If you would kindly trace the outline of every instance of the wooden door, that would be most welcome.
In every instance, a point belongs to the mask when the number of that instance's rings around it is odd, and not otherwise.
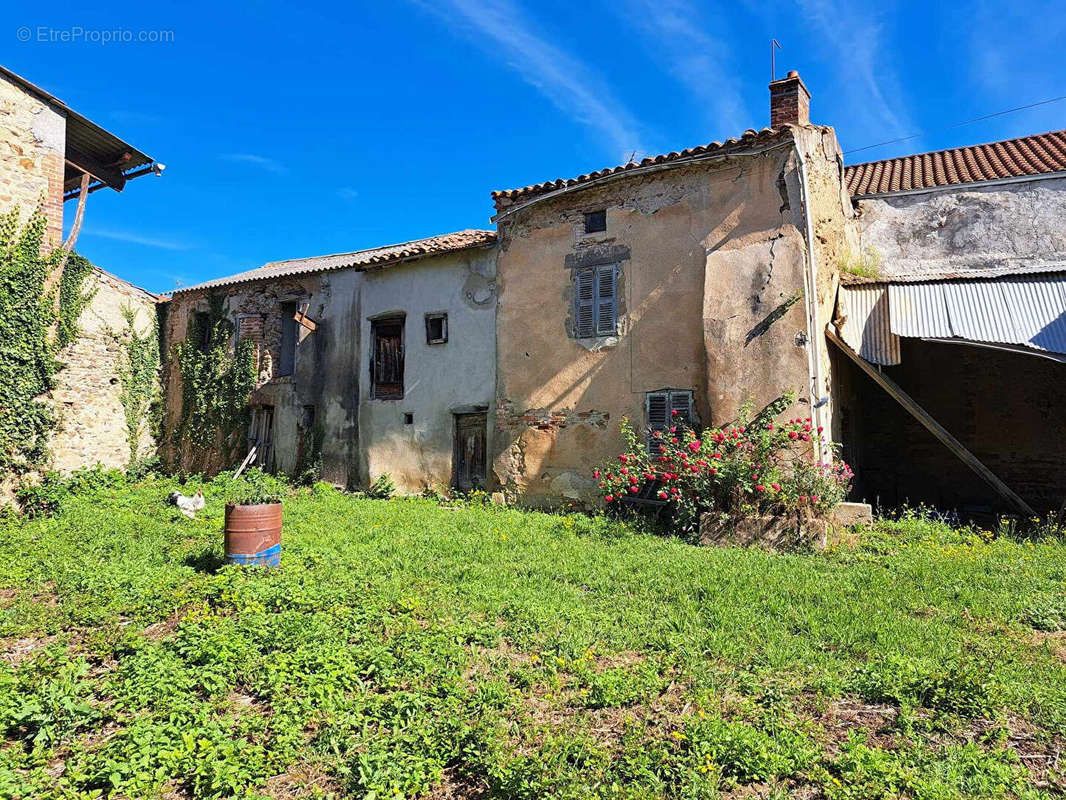
[[[484,413],[456,414],[455,431],[454,464],[454,486],[462,491],[486,487],[486,437],[487,415]]]
[[[253,439],[251,443],[257,450],[254,465],[265,471],[271,470],[273,465],[273,438],[274,406],[264,406],[254,410],[253,425]]]

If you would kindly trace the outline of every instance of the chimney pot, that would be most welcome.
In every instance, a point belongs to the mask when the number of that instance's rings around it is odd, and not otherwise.
[[[773,81],[769,86],[770,92],[770,125],[774,128],[789,124],[798,125],[810,125],[809,112],[810,94],[796,70],[790,70],[785,78]]]

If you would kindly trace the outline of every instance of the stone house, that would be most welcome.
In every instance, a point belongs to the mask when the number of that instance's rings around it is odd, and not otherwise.
[[[48,250],[62,245],[73,249],[86,207],[88,195],[103,188],[121,192],[129,181],[147,174],[160,174],[164,167],[136,148],[92,122],[48,92],[0,66],[0,213],[17,208],[25,217],[40,205],[47,221],[44,247]],[[83,287],[93,297],[78,319],[80,336],[58,357],[64,366],[57,375],[52,399],[57,408],[59,423],[51,439],[52,467],[65,471],[99,462],[109,467],[125,467],[129,460],[125,417],[119,397],[118,346],[112,333],[124,330],[123,306],[133,308],[140,333],[154,327],[156,297],[102,270],[94,269]],[[64,203],[75,200],[76,212],[67,242],[63,243]],[[146,438],[142,443],[142,455],[147,453],[152,443]]]
[[[267,465],[292,472],[308,448],[308,430],[321,425],[326,478],[357,485],[389,472],[403,490],[442,484],[475,482],[533,506],[591,498],[591,466],[619,452],[623,417],[641,432],[664,426],[673,410],[698,424],[726,424],[749,402],[760,408],[789,390],[798,392],[796,414],[831,432],[857,473],[856,496],[891,504],[926,501],[971,512],[1057,508],[1066,495],[1066,440],[1046,422],[1062,415],[1061,363],[1066,356],[1066,134],[1058,133],[846,167],[832,128],[810,123],[810,95],[797,73],[770,84],[770,126],[742,136],[566,179],[493,193],[497,232],[467,232],[376,250],[277,264],[175,293],[165,333],[174,342],[212,291],[225,290],[238,334],[260,337],[260,379],[250,437]],[[457,343],[452,334],[464,318],[469,332]],[[313,318],[313,332],[293,320]]]
[[[1046,421],[1061,416],[1061,363],[1066,356],[1066,135],[1062,132],[846,167],[833,128],[810,123],[810,94],[796,72],[770,84],[770,126],[734,138],[583,175],[493,194],[497,231],[465,231],[372,250],[280,262],[175,292],[165,309],[164,347],[182,340],[214,294],[224,297],[235,335],[254,341],[258,371],[249,436],[261,465],[291,473],[319,454],[325,479],[362,486],[387,472],[404,492],[434,485],[484,486],[536,506],[591,497],[590,467],[618,451],[623,417],[640,430],[662,427],[673,410],[696,423],[717,425],[733,420],[745,402],[760,407],[789,390],[798,391],[796,413],[830,431],[857,472],[857,496],[889,503],[928,501],[969,511],[1057,508],[1066,494],[1066,440]],[[38,178],[17,191],[78,196],[80,174],[58,131],[60,117],[85,122],[9,77],[6,87],[36,98],[39,109],[8,107],[37,146],[23,166]],[[168,429],[180,419],[180,377],[172,361],[166,369]],[[121,175],[127,178],[152,170],[151,160],[129,147],[124,161],[110,155],[109,168],[137,162]],[[98,166],[89,190],[122,183]]]
[[[842,253],[848,252],[853,208],[844,190],[842,156],[832,129],[809,123],[809,93],[797,74],[771,84],[771,127],[732,139],[585,175],[494,194],[499,232],[497,347],[497,426],[493,455],[494,476],[505,492],[528,502],[547,504],[590,496],[592,466],[620,452],[619,422],[626,417],[636,429],[664,428],[673,409],[692,421],[716,426],[732,419],[747,400],[761,407],[792,389],[800,395],[792,415],[812,416],[828,430],[833,424],[828,350],[822,330],[831,317]]]
[[[168,346],[185,338],[196,313],[206,313],[211,295],[221,296],[235,330],[234,343],[244,336],[255,341],[258,379],[252,398],[253,417],[249,437],[260,466],[293,474],[320,446],[323,478],[342,485],[364,485],[387,472],[400,491],[416,492],[428,486],[484,486],[495,385],[495,234],[490,231],[468,230],[371,250],[271,263],[251,271],[175,291],[167,307],[164,338]],[[174,431],[181,414],[181,375],[172,358],[166,369],[167,393],[166,428]],[[215,462],[213,470],[236,466]]]

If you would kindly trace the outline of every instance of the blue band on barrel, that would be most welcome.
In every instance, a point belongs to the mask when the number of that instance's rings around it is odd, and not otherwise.
[[[237,554],[233,553],[227,554],[226,559],[228,563],[247,566],[255,565],[264,566],[278,566],[280,562],[281,543],[254,554]]]

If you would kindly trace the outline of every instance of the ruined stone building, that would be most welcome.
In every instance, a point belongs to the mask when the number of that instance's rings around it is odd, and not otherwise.
[[[183,341],[196,314],[207,314],[211,296],[223,299],[234,326],[234,342],[246,337],[255,343],[257,385],[251,399],[253,415],[249,436],[261,467],[293,473],[316,446],[321,448],[322,478],[343,485],[360,485],[387,473],[400,491],[416,492],[427,486],[455,484],[465,489],[487,485],[486,462],[495,386],[495,235],[492,231],[469,230],[397,245],[350,253],[275,262],[247,272],[175,291],[166,315],[165,341]],[[172,360],[165,375],[168,385],[167,428],[173,431],[181,413],[181,374]]]
[[[738,137],[570,178],[493,193],[496,231],[468,230],[370,250],[284,261],[176,291],[166,304],[161,334],[166,352],[193,333],[214,302],[221,302],[232,330],[230,346],[251,340],[256,373],[247,438],[261,467],[293,473],[316,459],[326,480],[361,487],[388,473],[402,492],[433,486],[483,487],[535,506],[590,498],[592,466],[619,451],[623,418],[641,431],[663,426],[674,411],[698,426],[726,424],[746,402],[760,407],[792,389],[799,397],[787,414],[809,416],[838,442],[857,473],[856,496],[889,505],[926,502],[970,512],[1056,510],[1066,497],[1066,433],[1050,422],[1064,417],[1061,386],[1066,349],[1066,132],[846,166],[833,129],[810,121],[810,93],[796,73],[770,84],[770,126]],[[62,229],[62,200],[79,196],[85,172],[91,192],[158,169],[149,158],[6,71],[0,81],[6,154],[0,166],[0,201],[28,203],[43,196],[54,244]],[[72,363],[57,394],[71,421],[57,440],[63,466],[120,458],[106,421],[115,416],[111,378]],[[106,319],[122,301],[139,304],[148,321],[155,298],[101,273],[100,293],[87,313]],[[166,428],[172,434],[182,415],[181,374],[172,358],[164,369]],[[106,362],[103,326],[89,317],[71,356]],[[217,454],[211,469],[233,467]]]
[[[1066,442],[1046,421],[1060,416],[1066,301],[1066,135],[1061,133],[846,167],[832,128],[810,123],[810,94],[797,74],[770,85],[770,126],[729,139],[592,173],[494,193],[496,232],[468,231],[380,249],[274,264],[175,293],[165,335],[176,342],[212,292],[224,292],[237,334],[257,337],[259,380],[250,435],[263,464],[290,472],[301,461],[315,424],[324,430],[323,461],[327,479],[364,486],[386,472],[406,491],[434,485],[480,485],[535,506],[591,497],[591,466],[618,452],[623,417],[639,430],[662,427],[673,410],[696,424],[719,425],[734,419],[744,402],[760,407],[792,389],[799,394],[793,410],[833,434],[857,472],[856,495],[888,504],[926,501],[970,511],[1057,508],[1066,494]]]
[[[43,246],[47,250],[63,245],[64,205],[70,200],[77,209],[66,245],[72,249],[91,194],[103,188],[121,192],[129,181],[141,176],[159,173],[163,168],[149,156],[81,115],[53,95],[0,66],[0,214],[17,208],[26,219],[39,206],[48,221]],[[152,330],[155,324],[157,297],[95,267],[82,288],[92,298],[78,319],[79,337],[58,356],[64,367],[57,373],[51,399],[56,408],[58,423],[51,442],[52,467],[66,471],[98,462],[110,467],[125,467],[131,457],[117,371],[118,345],[113,335],[126,327],[123,307],[133,309],[139,333]],[[141,456],[153,449],[148,437],[142,443]]]

